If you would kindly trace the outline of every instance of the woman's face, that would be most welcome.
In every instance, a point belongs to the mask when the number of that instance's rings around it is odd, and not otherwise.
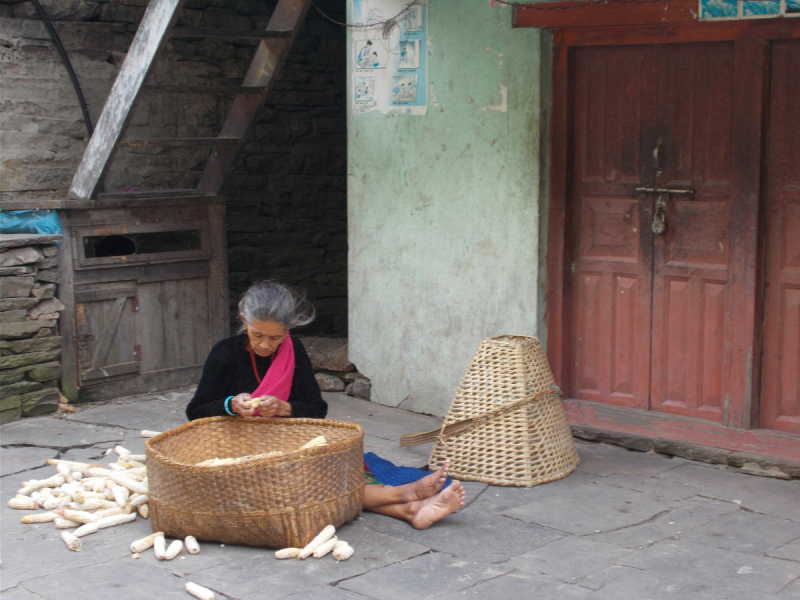
[[[264,357],[269,356],[275,352],[284,339],[288,332],[288,328],[274,321],[255,321],[251,322],[245,322],[247,334],[251,349],[259,356]]]

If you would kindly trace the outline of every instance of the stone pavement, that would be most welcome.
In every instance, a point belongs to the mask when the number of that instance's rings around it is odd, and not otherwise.
[[[559,481],[530,488],[507,488],[467,482],[468,506],[427,530],[418,532],[405,523],[369,512],[339,530],[356,551],[352,559],[337,564],[332,558],[276,561],[268,550],[203,543],[201,553],[159,563],[149,550],[135,561],[128,550],[130,542],[151,532],[146,520],[98,532],[83,539],[83,553],[68,552],[52,524],[24,525],[18,521],[25,513],[6,506],[23,480],[48,477],[55,469],[43,466],[47,457],[101,461],[104,450],[120,443],[135,452],[144,452],[140,429],[165,430],[185,422],[183,410],[191,393],[187,389],[81,407],[77,413],[26,419],[0,428],[2,479],[0,590],[3,600],[186,599],[185,582],[190,580],[217,591],[217,598],[332,600],[402,600],[432,598],[591,600],[731,600],[800,599],[800,486],[798,482],[755,477],[702,463],[634,452],[616,447],[578,442],[581,464],[574,473]],[[440,419],[380,406],[339,394],[324,394],[330,405],[329,417],[361,423],[365,429],[365,448],[400,464],[424,466],[431,446],[399,448],[398,436],[436,428]]]

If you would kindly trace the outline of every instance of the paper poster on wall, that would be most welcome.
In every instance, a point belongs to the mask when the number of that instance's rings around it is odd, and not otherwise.
[[[427,11],[426,0],[422,0],[409,4],[409,0],[353,0],[353,30],[352,36],[353,71],[351,84],[353,88],[353,109],[355,113],[364,113],[373,110],[384,112],[397,111],[411,115],[424,115],[427,111]]]

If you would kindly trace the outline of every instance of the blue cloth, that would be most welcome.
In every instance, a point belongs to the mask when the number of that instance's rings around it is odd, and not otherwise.
[[[397,466],[371,452],[364,454],[364,461],[368,469],[380,483],[390,486],[398,486],[414,482],[430,474],[430,472],[418,468],[402,466]],[[451,478],[448,476],[443,489],[449,486],[452,482]]]
[[[0,212],[0,233],[5,234],[62,234],[62,226],[58,213],[54,210],[25,210],[9,211],[5,210]]]

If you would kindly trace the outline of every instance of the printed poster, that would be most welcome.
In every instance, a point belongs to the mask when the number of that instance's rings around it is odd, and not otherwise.
[[[378,110],[384,113],[395,110],[411,115],[424,115],[427,111],[427,0],[421,0],[409,6],[409,0],[353,0],[353,24],[360,26],[352,29],[353,75],[353,109],[355,113],[364,113],[373,110]]]

